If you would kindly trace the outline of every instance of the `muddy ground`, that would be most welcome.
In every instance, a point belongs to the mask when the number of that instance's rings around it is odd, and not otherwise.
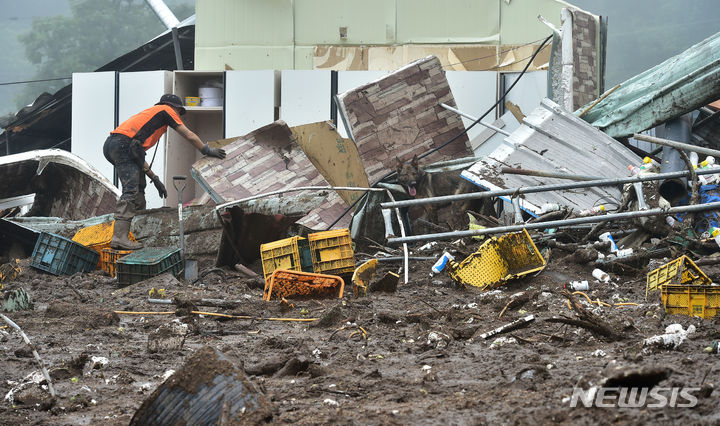
[[[172,370],[178,370],[189,356],[204,346],[216,348],[232,359],[268,397],[273,411],[269,423],[326,424],[606,424],[651,423],[718,424],[720,420],[719,387],[720,355],[703,350],[720,339],[720,318],[706,320],[665,314],[657,293],[645,300],[645,272],[631,276],[612,275],[611,283],[600,283],[591,277],[593,266],[574,264],[555,250],[547,268],[540,274],[511,282],[490,292],[459,286],[445,274],[429,277],[432,261],[411,261],[409,280],[394,293],[370,292],[364,298],[354,298],[350,284],[343,300],[292,301],[293,307],[261,300],[262,286],[238,272],[211,273],[195,284],[150,279],[134,286],[125,294],[118,294],[115,281],[99,272],[59,278],[30,268],[27,260],[21,261],[23,272],[16,280],[4,282],[6,291],[23,287],[32,297],[34,310],[5,313],[23,329],[48,366],[58,397],[54,404],[47,404],[47,392],[34,384],[13,392],[14,402],[0,401],[0,424],[128,424],[136,410]],[[698,387],[696,407],[571,408],[568,400],[575,387],[587,389],[619,371],[643,367],[660,375],[658,387]],[[552,317],[575,318],[561,292],[564,283],[579,279],[589,280],[589,297],[609,303],[634,302],[639,306],[599,307],[577,298],[581,304],[611,326],[617,337],[603,337],[584,328],[546,321]],[[0,329],[0,393],[3,397],[39,368],[30,350],[17,333],[7,328]],[[207,311],[259,317],[323,318],[310,323],[230,319],[174,313],[174,306],[147,303],[149,290],[164,287],[166,298],[203,299],[242,301],[237,309],[200,308]],[[158,328],[178,319],[189,327],[182,349],[149,353],[149,338]],[[676,323],[697,328],[675,350],[642,345],[643,339],[663,333],[666,326]],[[522,328],[484,340],[481,334],[532,313],[537,319]],[[172,315],[115,315],[114,311],[170,311]],[[458,248],[448,243],[437,246],[434,251],[414,253],[421,256],[439,255],[443,247]],[[380,263],[379,272],[400,270],[401,263]],[[463,249],[470,253],[479,243],[468,239]],[[209,259],[201,261],[200,271],[212,266]],[[512,299],[517,300],[498,317]],[[259,264],[250,267],[260,273]]]

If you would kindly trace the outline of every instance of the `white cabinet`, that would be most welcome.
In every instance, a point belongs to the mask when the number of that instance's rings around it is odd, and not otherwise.
[[[256,129],[271,123],[278,117],[276,111],[280,104],[280,96],[278,88],[279,82],[279,72],[272,70],[245,70],[241,71],[226,71],[225,134],[226,138],[241,136],[249,133]]]
[[[160,97],[171,90],[172,72],[166,71],[144,71],[142,72],[128,72],[119,74],[119,87],[118,118],[120,123],[141,111],[152,106],[159,101]],[[157,145],[146,152],[146,160],[156,174],[162,177],[165,169],[165,157],[167,138],[167,134],[158,141]],[[157,208],[163,206],[165,200],[160,198],[156,189],[149,179],[146,179],[148,185],[145,191],[145,196],[148,208]]]
[[[183,204],[202,195],[204,191],[194,180],[190,174],[191,165],[203,155],[189,142],[174,130],[168,130],[168,142],[165,157],[165,168],[164,181],[168,191],[167,205],[177,205],[178,199],[177,192],[173,186],[173,176],[182,175],[186,176],[186,187],[183,193]],[[224,119],[223,106],[186,106],[186,112],[181,118],[186,126],[197,135],[204,142],[212,141],[224,138]],[[186,103],[186,97],[199,97],[201,87],[217,86],[224,87],[225,72],[193,71],[174,71],[173,76],[173,93],[177,95]]]
[[[72,78],[71,148],[71,152],[86,161],[112,182],[115,168],[103,157],[103,145],[110,133],[115,127],[115,91],[116,72],[110,71],[109,72],[83,73],[73,73]]]

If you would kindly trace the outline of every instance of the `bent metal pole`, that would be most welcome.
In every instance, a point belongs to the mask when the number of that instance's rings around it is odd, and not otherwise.
[[[711,156],[720,156],[720,151],[713,149],[697,146],[690,144],[667,139],[659,138],[641,134],[633,134],[633,138],[637,140],[648,142],[660,145],[667,146],[679,149],[684,149],[688,151]]]
[[[381,203],[381,208],[392,208],[419,205],[447,203],[447,202],[494,197],[508,195],[517,195],[531,193],[537,193],[590,187],[611,186],[631,183],[651,181],[690,176],[690,171],[681,171],[657,174],[651,174],[632,177],[614,178],[559,184],[522,187],[480,192],[476,192],[445,196],[415,199]],[[718,169],[698,169],[694,172],[698,175],[715,174],[720,172]]]
[[[457,238],[519,231],[523,229],[543,229],[571,225],[600,222],[624,219],[661,215],[665,215],[712,210],[720,210],[720,201],[711,203],[677,207],[666,209],[662,209],[658,208],[649,210],[628,212],[575,218],[563,220],[514,225],[491,228],[459,231],[411,236],[400,238],[388,238],[387,244],[398,243],[404,243],[453,239]]]

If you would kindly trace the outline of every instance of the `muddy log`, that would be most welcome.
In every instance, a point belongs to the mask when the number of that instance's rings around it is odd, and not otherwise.
[[[575,314],[576,318],[564,317],[566,316],[546,318],[545,321],[550,322],[566,324],[586,329],[595,335],[609,341],[613,341],[620,340],[622,337],[611,325],[596,315],[582,307],[575,299],[573,295],[568,291],[563,289],[560,294],[567,298],[570,302],[572,309]]]

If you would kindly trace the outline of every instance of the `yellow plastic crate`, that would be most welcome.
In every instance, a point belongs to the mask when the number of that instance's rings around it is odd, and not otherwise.
[[[702,270],[687,256],[684,255],[652,271],[647,274],[646,295],[646,299],[649,292],[661,288],[664,284],[685,285],[710,285],[712,282]]]
[[[133,253],[133,250],[117,250],[110,248],[104,248],[100,253],[99,269],[101,269],[108,273],[111,277],[115,277],[116,271],[117,266],[116,265],[118,259],[126,255]]]
[[[661,298],[666,310],[667,314],[680,314],[704,318],[712,318],[719,314],[720,306],[720,286],[692,285],[670,284],[665,284],[661,286]]]
[[[524,228],[522,231],[492,238],[482,244],[477,251],[459,263],[449,262],[449,275],[458,282],[486,289],[503,284],[508,281],[514,279],[543,270],[547,263]]]
[[[296,236],[260,245],[262,266],[265,280],[267,284],[271,275],[277,269],[312,272],[312,261],[308,253],[307,240],[304,238]]]
[[[313,270],[318,273],[328,273],[333,274],[352,273],[355,269],[354,251],[352,245],[349,229],[345,228],[343,229],[326,231],[309,234],[308,238],[312,260]]]
[[[80,230],[73,236],[72,241],[76,242],[94,250],[102,256],[102,250],[106,248],[110,248],[110,244],[113,234],[115,221],[107,222],[87,227]],[[132,233],[129,233],[129,240],[136,241],[136,240]],[[101,262],[99,261],[96,269],[101,269]]]

